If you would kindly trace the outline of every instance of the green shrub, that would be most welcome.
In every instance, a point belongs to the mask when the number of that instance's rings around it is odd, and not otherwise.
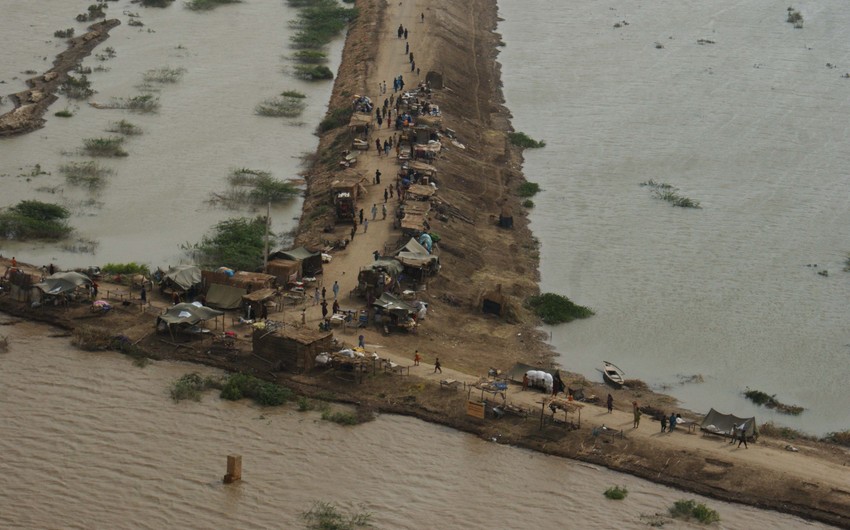
[[[800,415],[804,410],[804,408],[796,405],[789,405],[782,403],[776,399],[775,395],[769,395],[764,392],[757,390],[750,390],[748,387],[744,393],[745,397],[746,397],[756,404],[768,408],[776,410],[781,413],[792,415]]]
[[[67,224],[67,218],[71,215],[67,209],[59,205],[32,200],[26,200],[19,203],[0,214],[0,239],[18,240],[39,239],[60,239],[69,235],[72,230]]]
[[[58,117],[69,118],[73,116],[73,114],[66,106],[66,108],[62,110],[55,113],[54,116]]]
[[[320,133],[323,133],[336,128],[348,125],[354,112],[352,106],[348,106],[335,109],[329,112],[325,118],[321,121],[318,128]]]
[[[527,199],[522,202],[522,206],[526,208],[532,208],[536,205],[535,204],[531,199]]]
[[[302,79],[310,81],[315,80],[328,80],[333,79],[334,76],[332,71],[327,66],[314,64],[310,65],[296,65],[294,71],[296,77]]]
[[[209,388],[208,381],[195,371],[194,373],[185,374],[173,383],[170,392],[172,399],[176,402],[187,399],[191,399],[195,401],[199,401],[202,392]]]
[[[151,274],[148,265],[140,264],[133,262],[128,263],[108,263],[101,268],[102,272],[109,274],[124,275],[134,275],[139,274],[147,276]]]
[[[73,37],[75,32],[74,28],[69,28],[65,30],[58,30],[54,32],[54,37],[61,38],[69,39]]]
[[[518,189],[518,194],[522,197],[531,197],[537,194],[540,190],[539,184],[531,182],[526,181],[526,182],[521,183]]]
[[[356,425],[360,423],[356,415],[352,413],[339,411],[329,411],[329,410],[322,413],[322,419],[326,421],[330,421],[338,424],[347,426]]]
[[[621,487],[617,486],[613,486],[604,491],[604,496],[610,499],[615,500],[622,500],[628,495],[628,491],[625,486]]]
[[[575,319],[580,319],[587,318],[595,314],[590,308],[577,305],[568,298],[564,296],[553,293],[545,293],[540,295],[530,297],[527,302],[528,306],[547,324],[552,325],[569,322]]]
[[[140,0],[141,4],[145,7],[158,7],[163,8],[168,6],[175,0]]]
[[[86,75],[81,75],[79,78],[69,75],[58,90],[70,99],[87,99],[96,92],[91,88],[91,84]]]
[[[293,55],[293,59],[297,62],[304,64],[322,64],[327,62],[327,53],[321,50],[307,49],[296,51]]]
[[[305,109],[306,105],[302,98],[285,96],[266,99],[255,107],[255,113],[261,116],[276,117],[288,117],[290,118],[299,116]]]
[[[675,502],[673,506],[668,510],[673,518],[690,519],[695,519],[704,524],[709,524],[720,521],[719,513],[714,510],[701,503],[697,503],[693,500],[680,500]]]
[[[228,400],[238,400],[244,397],[250,398],[260,405],[267,406],[278,406],[284,404],[293,398],[293,392],[287,388],[262,380],[250,375],[237,373],[229,376],[221,390],[220,398]]]
[[[209,266],[225,266],[238,270],[255,270],[262,265],[266,224],[265,217],[257,217],[253,219],[241,217],[224,220],[215,225],[211,234],[204,237],[195,249],[198,253],[198,257],[202,265]]]
[[[306,397],[302,396],[297,399],[298,410],[303,412],[306,411],[314,410],[315,407],[312,401],[311,401]]]
[[[512,132],[508,134],[508,138],[511,144],[523,148],[540,148],[545,147],[546,143],[543,141],[536,141],[523,132]]]
[[[846,447],[850,447],[850,430],[843,431],[829,432],[823,439],[824,441]]]

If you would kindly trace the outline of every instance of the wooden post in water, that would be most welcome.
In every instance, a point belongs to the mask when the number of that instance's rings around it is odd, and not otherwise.
[[[227,456],[227,473],[223,479],[224,484],[229,484],[241,480],[242,468],[242,459],[241,455],[232,454]]]

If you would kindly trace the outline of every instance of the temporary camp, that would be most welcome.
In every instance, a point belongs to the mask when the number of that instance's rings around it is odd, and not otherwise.
[[[276,260],[279,259],[295,261],[301,263],[301,275],[304,277],[314,277],[322,273],[323,267],[321,252],[312,252],[303,247],[293,249],[277,251],[269,257]]]
[[[209,286],[206,296],[206,302],[208,306],[220,309],[235,309],[240,307],[242,300],[242,296],[246,294],[246,289],[230,285],[214,283]]]
[[[417,311],[413,306],[391,294],[385,291],[373,304],[377,311],[377,314],[382,315],[389,319],[389,323],[394,325],[406,327],[407,322],[412,321],[413,316]]]
[[[389,289],[401,273],[403,269],[403,265],[398,261],[394,259],[381,259],[372,262],[361,269],[358,275],[358,282],[357,293],[366,296],[370,294],[378,298],[385,290]]]
[[[755,417],[744,418],[735,416],[731,414],[725,414],[718,412],[711,408],[704,418],[700,426],[703,432],[725,436],[731,436],[735,433],[739,433],[739,430],[743,424],[748,438],[754,438],[758,436],[758,430]]]
[[[169,308],[157,318],[156,325],[158,331],[167,331],[172,332],[176,330],[191,328],[201,322],[215,318],[223,314],[223,312],[204,306],[198,302],[191,303],[179,303]]]
[[[276,305],[272,302],[278,294],[276,290],[272,289],[262,289],[243,295],[242,300],[243,306],[246,310],[246,318],[256,318],[264,316],[264,307],[268,308],[269,305]]]
[[[281,259],[277,259],[269,261],[266,271],[276,277],[278,286],[286,286],[295,283],[301,275],[301,265],[298,261]]]
[[[320,353],[330,351],[332,347],[333,332],[286,326],[272,333],[264,330],[256,330],[253,334],[253,353],[271,363],[273,370],[301,373],[311,370],[314,366],[316,356]]]
[[[163,276],[161,283],[161,289],[170,288],[174,290],[183,292],[188,291],[194,287],[199,287],[202,281],[201,271],[197,266],[191,265],[178,265],[169,269],[167,273]]]
[[[59,272],[48,277],[42,282],[34,285],[48,295],[57,295],[70,292],[81,286],[91,285],[93,281],[87,276],[77,272]]]
[[[412,237],[400,250],[396,252],[396,259],[405,266],[406,275],[410,275],[417,282],[423,282],[426,276],[435,274],[439,271],[440,267],[439,257],[430,253]]]

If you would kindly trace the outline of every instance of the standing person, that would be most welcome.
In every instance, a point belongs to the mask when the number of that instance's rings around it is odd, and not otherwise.
[[[411,72],[414,72],[415,70],[415,61],[411,61]]]
[[[387,85],[385,80],[384,79],[382,86],[382,94],[386,94],[387,92]]]
[[[613,397],[609,392],[607,399],[607,404],[608,414],[612,413],[613,409],[613,405],[614,399],[613,401]]]
[[[373,205],[371,209],[371,213],[372,215],[371,219],[373,222],[376,218],[377,212],[377,210],[378,212],[376,203],[373,203]]]
[[[147,293],[146,289],[144,285],[142,285],[140,293],[141,305],[145,305],[147,301]]]
[[[661,428],[661,433],[664,433],[667,429],[667,418],[666,414],[662,412],[661,419],[660,418]]]
[[[314,304],[312,305],[318,305],[320,300],[320,293],[318,287],[315,288],[314,297]]]
[[[389,196],[391,198],[393,198],[393,187],[391,184],[388,188]]]
[[[302,326],[305,325],[306,325],[306,307],[304,308],[302,308],[301,315],[301,322]]]
[[[369,219],[366,219],[364,222],[364,229],[363,233],[365,234],[368,231]]]
[[[48,273],[51,277],[55,272],[55,267],[53,263],[50,263],[48,267]]]
[[[365,349],[365,336],[361,334],[358,338],[358,347],[362,349]]]
[[[382,219],[385,220],[387,216],[387,212],[388,214],[386,203],[382,205]]]
[[[408,29],[406,28],[404,28],[403,35],[404,39],[407,40],[408,38]]]
[[[334,300],[337,300],[340,287],[337,281],[335,279],[332,289],[334,297]]]
[[[376,250],[374,251],[373,252],[373,257],[375,261],[376,261],[380,260],[381,256],[381,255],[380,251]]]
[[[404,29],[402,24],[400,24],[397,31],[398,37],[400,39],[401,39],[404,32]]]
[[[322,300],[326,300],[326,289],[323,285],[321,292],[322,298]]]
[[[381,116],[380,111],[376,119],[378,125],[378,129],[381,129],[382,127],[383,119]]]
[[[385,140],[383,145],[384,151],[385,156],[389,156],[390,147],[389,140]]]
[[[378,156],[380,157],[382,149],[380,139],[376,138],[375,142],[376,144],[376,148]]]
[[[424,12],[421,12],[420,17],[421,23],[424,23]]]
[[[15,256],[14,255],[11,259],[11,267],[13,268],[17,268],[17,261]]]
[[[634,411],[634,415],[633,428],[636,429],[639,427],[640,420],[642,415],[642,413],[639,408],[635,408]]]
[[[421,357],[418,351],[419,350],[415,350],[414,361],[414,366],[418,366],[420,365]]]
[[[384,203],[387,203],[389,197],[389,193],[388,189],[385,188],[384,191]]]
[[[409,44],[407,41],[405,44],[405,54],[406,56],[409,52]]]
[[[675,413],[671,413],[669,420],[669,428],[668,432],[673,432],[676,427],[676,415]]]
[[[436,372],[442,373],[441,364],[439,359],[438,356],[435,360],[435,364],[434,373],[438,373]]]
[[[417,67],[416,70],[416,74],[418,78],[420,74],[420,68]]]
[[[375,176],[375,184],[379,184],[381,183],[380,178],[382,174],[379,169],[376,169]]]
[[[733,423],[731,430],[730,437],[731,438],[729,444],[734,444],[734,443],[738,437],[737,435],[738,425]]]
[[[97,299],[98,293],[99,285],[94,281],[92,281],[92,295],[93,299]]]
[[[351,230],[351,238],[352,242],[356,233],[357,227],[357,223],[354,223]]]
[[[327,316],[328,312],[328,306],[327,301],[323,299],[321,303],[321,307],[322,317],[324,320]]]
[[[414,62],[414,56],[413,52],[410,52],[409,55],[409,62],[412,63]]]
[[[338,300],[335,299],[332,306],[332,310],[333,314],[339,313],[340,309],[340,306]]]
[[[737,447],[740,448],[742,443],[748,450],[747,440],[746,423],[742,423],[739,429],[739,442]]]
[[[364,211],[361,207],[361,209],[359,209],[359,221],[362,225],[364,215]]]

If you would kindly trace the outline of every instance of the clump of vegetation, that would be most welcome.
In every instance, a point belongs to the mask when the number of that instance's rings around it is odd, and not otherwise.
[[[144,23],[139,20],[135,18],[130,18],[128,21],[128,26],[135,27],[143,27]]]
[[[150,276],[150,270],[148,266],[144,264],[139,264],[135,262],[130,262],[128,263],[108,263],[101,268],[102,272],[107,274],[122,275],[135,275],[140,274],[146,276]]]
[[[298,410],[302,412],[310,411],[315,409],[315,404],[308,398],[304,396],[300,396],[297,401]]]
[[[180,81],[187,70],[183,68],[159,67],[161,68],[150,69],[143,74],[143,81],[150,83],[159,83],[163,84],[170,83],[176,83]]]
[[[356,425],[359,423],[355,414],[349,412],[339,411],[331,411],[329,410],[322,413],[322,420],[329,421],[342,425]]]
[[[58,117],[69,118],[73,116],[73,114],[66,106],[66,108],[62,110],[55,113],[54,116]]]
[[[114,172],[112,170],[101,166],[96,161],[87,161],[85,162],[73,162],[61,165],[58,170],[65,176],[66,180],[69,184],[94,188],[98,187],[103,184],[105,178]]]
[[[787,440],[816,440],[816,438],[794,429],[776,424],[772,422],[766,422],[766,423],[759,425],[759,434],[765,436]]]
[[[100,3],[96,4],[93,4],[88,7],[87,13],[82,13],[77,15],[76,18],[77,21],[82,22],[93,21],[99,18],[105,18],[106,15],[104,11],[108,6],[104,3]]]
[[[521,183],[518,189],[518,193],[520,197],[531,197],[537,194],[540,190],[539,184],[531,182],[526,181],[526,182]]]
[[[117,56],[116,50],[112,47],[107,47],[104,49],[104,53],[96,54],[95,58],[101,61],[106,61],[113,58]]]
[[[226,380],[221,390],[220,398],[233,401],[245,398],[250,398],[260,405],[267,406],[279,406],[291,400],[294,396],[293,392],[288,388],[264,381],[253,376],[242,374],[232,374]]]
[[[508,134],[508,138],[511,144],[523,148],[541,148],[546,146],[545,141],[536,141],[523,132],[512,132]]]
[[[145,7],[158,7],[163,8],[168,6],[175,0],[140,0],[141,4]]]
[[[186,8],[195,11],[202,11],[211,10],[222,5],[240,3],[242,0],[191,0],[185,3]]]
[[[218,378],[210,377],[204,377],[195,372],[184,375],[172,383],[170,394],[173,400],[177,402],[188,399],[199,402],[202,392],[212,388],[220,388],[222,383]]]
[[[299,116],[303,112],[307,104],[303,101],[303,97],[295,97],[283,95],[282,96],[267,99],[255,107],[255,113],[261,116],[276,117],[286,117],[290,118]]]
[[[86,99],[96,92],[91,88],[91,84],[86,75],[82,75],[78,78],[69,75],[66,80],[58,90],[70,99]]]
[[[54,37],[68,39],[73,37],[75,32],[74,28],[68,28],[64,30],[58,30],[54,32]]]
[[[108,350],[120,352],[132,358],[135,365],[141,367],[146,366],[149,362],[144,351],[137,346],[127,337],[123,335],[113,335],[107,330],[102,328],[85,326],[81,326],[74,329],[72,333],[71,343],[78,348],[87,351],[103,351]]]
[[[640,184],[643,187],[647,187],[651,188],[654,196],[670,203],[674,206],[686,208],[701,208],[700,203],[692,199],[678,194],[678,189],[667,183],[658,183],[651,179]]]
[[[125,136],[133,136],[142,134],[142,129],[132,123],[122,119],[122,120],[115,122],[111,122],[106,131],[124,135]]]
[[[710,524],[721,521],[718,512],[701,503],[697,503],[693,500],[680,500],[675,502],[669,510],[672,517],[688,520],[694,519],[704,524]]]
[[[303,49],[295,52],[292,57],[296,62],[304,64],[322,64],[328,61],[326,52],[320,50],[310,49]]]
[[[363,511],[351,514],[343,514],[334,504],[320,501],[315,503],[310,510],[301,514],[309,530],[352,530],[359,528],[370,527],[371,514]]]
[[[553,293],[545,293],[540,295],[529,297],[527,304],[544,323],[550,325],[571,322],[572,320],[588,318],[595,314],[590,308],[578,305],[573,302],[567,297]]]
[[[628,494],[628,490],[624,485],[623,487],[617,486],[613,486],[605,490],[604,495],[606,498],[614,500],[621,500],[625,499]]]
[[[532,208],[536,205],[535,204],[531,199],[526,199],[522,202],[522,206],[526,208]]]
[[[769,395],[764,392],[747,388],[744,395],[754,403],[761,406],[776,410],[781,413],[792,415],[800,415],[804,410],[804,408],[799,406],[783,404],[776,399],[775,395]]]
[[[320,49],[343,31],[350,20],[354,19],[357,15],[356,9],[342,7],[334,0],[288,0],[288,4],[292,7],[301,8],[297,18],[289,24],[299,30],[291,39],[291,47],[298,49],[307,49],[316,50]]]
[[[159,99],[150,94],[145,94],[128,98],[113,98],[110,104],[106,105],[105,108],[118,109],[125,109],[138,112],[155,112],[160,107]]]
[[[254,270],[261,266],[264,247],[264,238],[266,227],[266,220],[264,216],[253,218],[232,218],[219,222],[213,229],[211,234],[204,237],[194,248],[202,265],[211,266],[225,266],[238,270]]]
[[[228,177],[228,181],[232,188],[224,194],[216,193],[212,195],[211,202],[216,203],[220,202],[229,205],[247,204],[251,205],[284,202],[297,195],[300,191],[291,183],[272,178],[271,173],[264,171],[245,168],[241,168],[232,171]]]
[[[128,153],[122,149],[124,137],[102,137],[98,138],[87,138],[83,140],[83,147],[85,152],[91,156],[114,157],[121,157],[128,156]]]
[[[803,17],[801,13],[797,10],[792,7],[787,7],[787,13],[788,11],[786,22],[793,24],[794,28],[799,29],[803,28]]]
[[[319,80],[328,80],[333,79],[334,76],[332,71],[327,66],[319,64],[305,64],[295,66],[294,73],[297,78],[310,81]]]
[[[73,231],[66,223],[71,214],[67,209],[60,205],[33,200],[24,200],[0,213],[0,238],[10,240],[46,239],[51,240],[61,239],[69,235]]]
[[[839,445],[846,447],[850,447],[850,430],[843,431],[829,432],[823,439],[823,441]]]
[[[320,123],[318,127],[319,132],[323,133],[336,128],[348,125],[354,112],[352,106],[347,106],[335,109],[329,112],[325,118]]]

